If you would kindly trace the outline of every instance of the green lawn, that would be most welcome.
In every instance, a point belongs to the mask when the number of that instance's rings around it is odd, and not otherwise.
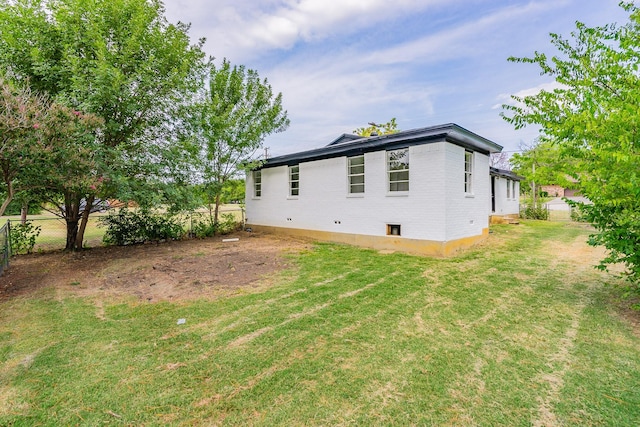
[[[584,265],[586,229],[566,223],[526,222],[519,226],[494,226],[490,243],[454,259],[441,260],[378,252],[331,244],[317,244],[315,249],[295,256],[296,268],[280,275],[269,290],[211,301],[177,304],[103,303],[65,296],[53,290],[0,303],[0,425],[311,425],[338,425],[633,426],[640,425],[640,335],[614,308],[616,279]]]

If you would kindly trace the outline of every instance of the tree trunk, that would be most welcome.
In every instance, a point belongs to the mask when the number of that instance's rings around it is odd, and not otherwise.
[[[81,221],[76,240],[76,247],[75,249],[79,250],[83,249],[83,245],[84,235],[86,228],[91,209],[93,208],[93,204],[96,196],[92,195],[87,198],[85,208],[82,213]]]
[[[24,225],[26,224],[27,217],[28,211],[28,202],[23,202],[21,209],[21,224]]]
[[[533,181],[532,179],[532,192],[533,204],[534,208],[537,208],[537,191],[535,182],[535,178]],[[535,177],[535,161],[532,165],[533,176],[534,175]]]
[[[65,250],[72,251],[76,249],[76,245],[78,232],[79,214],[80,197],[74,194],[65,194],[65,218],[67,229],[67,238]]]
[[[218,193],[215,198],[214,220],[214,224],[218,224],[219,215],[219,211],[221,195]]]
[[[213,204],[212,204],[210,199],[208,199],[207,208],[208,208],[209,218],[210,225],[212,226],[214,225],[213,208]]]
[[[66,219],[67,233],[67,238],[65,250],[76,250],[76,243],[78,231],[78,220],[74,220]]]
[[[12,201],[14,194],[13,186],[11,181],[7,182],[6,181],[7,187],[7,195],[5,200],[0,207],[0,216],[4,215],[4,213],[10,202]]]

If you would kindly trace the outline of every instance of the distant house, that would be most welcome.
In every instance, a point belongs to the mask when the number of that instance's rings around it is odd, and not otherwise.
[[[493,199],[497,210],[511,213],[517,206],[512,197],[497,195],[503,183],[518,181],[516,177],[498,171],[490,176],[489,155],[502,150],[500,145],[454,124],[446,124],[387,135],[366,137],[344,134],[323,148],[270,158],[260,168],[248,173],[246,181],[246,206],[247,224],[253,230],[307,237],[374,248],[446,257],[487,237]],[[518,183],[513,190],[519,192]]]
[[[544,185],[540,186],[540,191],[541,195],[555,197],[574,197],[579,195],[578,191],[574,188],[566,187],[560,185],[554,184],[549,185]]]

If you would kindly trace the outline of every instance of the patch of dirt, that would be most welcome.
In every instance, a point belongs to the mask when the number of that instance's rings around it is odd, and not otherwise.
[[[19,256],[12,258],[8,269],[0,279],[0,301],[21,295],[29,295],[45,288],[52,288],[59,292],[86,297],[96,297],[99,310],[102,297],[134,297],[142,301],[156,302],[214,298],[223,295],[247,291],[267,285],[264,279],[273,273],[291,267],[291,262],[286,255],[310,249],[311,244],[307,241],[253,233],[239,233],[220,237],[124,247],[100,247],[76,253],[60,252]],[[225,242],[221,240],[236,238],[240,240]]]

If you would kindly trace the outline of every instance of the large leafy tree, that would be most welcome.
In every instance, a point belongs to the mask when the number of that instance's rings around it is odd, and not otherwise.
[[[102,196],[130,198],[137,190],[147,188],[142,184],[159,157],[156,141],[169,138],[178,107],[196,90],[204,56],[200,45],[191,45],[187,34],[188,26],[181,23],[174,25],[166,22],[162,3],[158,0],[0,0],[0,64],[14,80],[28,79],[34,89],[47,94],[68,107],[96,115],[104,121],[92,156],[95,167],[91,174],[102,178]],[[74,193],[69,204],[68,194],[60,193],[59,203],[69,230],[78,229],[77,235],[67,241],[67,249],[81,248],[83,231],[97,193],[91,185]],[[69,212],[72,206],[79,206],[85,201],[83,210]]]
[[[243,66],[233,66],[225,59],[219,67],[211,64],[207,84],[200,97],[191,110],[191,117],[189,131],[186,137],[187,145],[195,157],[193,163],[195,175],[199,181],[206,204],[214,207],[211,219],[214,224],[218,222],[219,207],[225,184],[250,164],[265,137],[274,133],[284,131],[289,125],[287,114],[282,105],[282,93],[274,94],[270,85],[266,79],[261,79],[255,70],[247,69]]]
[[[533,124],[541,126],[541,139],[557,145],[561,156],[572,159],[572,173],[579,183],[580,190],[593,204],[581,205],[582,209],[597,231],[590,239],[591,244],[604,246],[610,251],[599,267],[605,268],[606,264],[620,262],[626,264],[629,277],[636,284],[640,277],[640,10],[630,2],[622,5],[629,14],[629,21],[622,25],[607,25],[600,27],[590,27],[578,22],[569,39],[553,33],[550,40],[559,53],[550,58],[545,53],[537,52],[531,58],[511,58],[512,61],[540,66],[542,75],[554,77],[558,84],[556,89],[521,98],[515,97],[517,105],[505,106],[504,118],[518,128]]]

